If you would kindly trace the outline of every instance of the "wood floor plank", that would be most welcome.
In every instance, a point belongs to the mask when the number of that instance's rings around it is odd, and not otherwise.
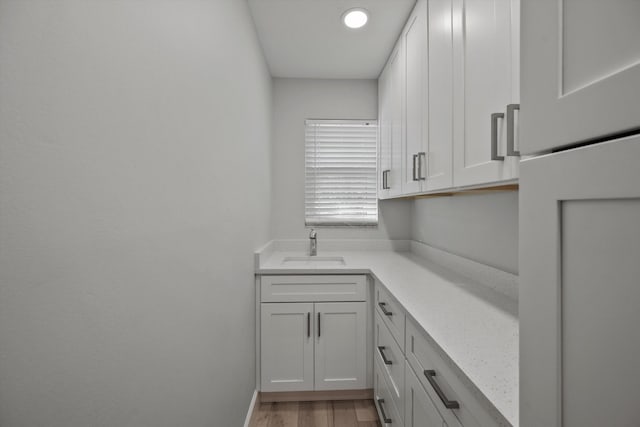
[[[257,413],[250,427],[268,427],[269,420],[273,403],[260,403],[256,409]]]
[[[298,427],[299,402],[275,402],[272,407],[269,419],[268,427]]]
[[[321,401],[260,403],[256,408],[257,412],[250,427],[381,427],[374,404],[372,400],[344,400],[342,401]]]
[[[377,413],[374,404],[372,400],[355,400],[354,403],[357,421],[360,422],[364,422],[377,421],[378,419]]]
[[[298,427],[329,427],[329,409],[330,403],[326,401],[317,401],[313,402],[300,402],[298,422]]]
[[[332,401],[334,427],[358,427],[357,422],[354,401]]]

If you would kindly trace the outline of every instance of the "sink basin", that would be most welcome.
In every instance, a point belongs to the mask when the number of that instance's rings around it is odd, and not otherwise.
[[[343,257],[335,256],[292,256],[290,257],[285,257],[282,262],[282,265],[295,266],[344,266],[345,264]]]

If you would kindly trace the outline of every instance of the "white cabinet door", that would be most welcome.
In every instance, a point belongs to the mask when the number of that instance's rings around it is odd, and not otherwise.
[[[520,196],[520,354],[521,426],[572,427],[620,426],[639,426],[640,418],[638,391],[640,387],[640,308],[640,167],[640,135],[522,161],[521,167]]]
[[[392,127],[390,89],[390,67],[385,67],[378,80],[378,136],[379,134],[378,142],[379,146],[378,151],[378,172],[378,198],[384,199],[389,197],[392,161]]]
[[[428,5],[428,97],[426,110],[423,114],[428,118],[428,128],[426,137],[427,147],[425,155],[420,159],[422,166],[427,171],[422,173],[426,178],[422,185],[422,191],[430,191],[452,187],[453,181],[452,169],[453,139],[453,105],[452,101],[453,91],[452,18],[452,0],[429,0]]]
[[[379,150],[379,198],[384,199],[402,194],[401,176],[402,156],[403,120],[403,102],[404,78],[403,53],[399,43],[390,56],[387,64],[379,78]]]
[[[405,427],[442,427],[446,425],[430,398],[416,377],[408,363],[406,366],[406,377],[405,381],[406,385],[405,394],[405,419],[404,423]]]
[[[514,67],[518,64],[517,51],[513,44],[519,30],[518,16],[514,11],[518,6],[518,0],[453,0],[454,98],[454,185],[459,186],[473,185],[510,179],[514,178],[514,166],[518,161],[518,156],[507,156],[506,149],[507,128],[506,119],[507,105],[514,103],[516,87]]]
[[[402,190],[404,194],[416,193],[422,191],[422,183],[426,178],[425,164],[423,160],[426,155],[425,149],[427,145],[426,138],[428,134],[428,71],[427,18],[426,1],[421,0],[416,5],[407,23],[401,39],[405,54],[405,129],[402,175]]]
[[[314,307],[313,303],[266,303],[261,305],[261,390],[268,392],[313,390],[314,384],[314,375],[313,356],[314,348],[313,319]]]
[[[526,154],[546,151],[554,148],[615,134],[640,127],[640,0],[574,0],[554,1],[523,1],[522,12],[522,45],[523,49],[522,68],[522,151]]]
[[[388,176],[389,196],[397,196],[403,194],[402,179],[402,152],[404,133],[404,89],[405,85],[404,66],[404,52],[400,44],[392,54],[388,65],[390,82],[388,86],[390,103],[391,137],[391,171]]]
[[[355,303],[315,303],[316,339],[315,364],[315,390],[363,389],[366,385],[366,311],[367,305],[364,301]]]

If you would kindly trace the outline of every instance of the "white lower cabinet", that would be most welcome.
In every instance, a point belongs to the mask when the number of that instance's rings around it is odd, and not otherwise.
[[[394,403],[400,411],[400,415],[403,416],[404,386],[405,368],[404,363],[405,359],[403,351],[396,342],[389,330],[383,321],[380,314],[376,311],[375,316],[374,336],[375,346],[374,357],[383,369],[386,375],[389,388],[389,392]]]
[[[359,297],[364,301],[340,302],[270,302],[279,294],[272,292],[265,292],[260,307],[260,390],[266,392],[333,390],[353,390],[367,388],[367,318],[368,308],[365,293]],[[280,298],[288,300],[297,292],[310,299],[308,289],[324,286],[331,292],[351,295],[352,283],[343,276],[305,276],[298,276],[292,283],[288,283],[286,295]],[[264,276],[261,280],[263,286],[276,282],[287,282],[284,276]],[[366,283],[366,276],[352,276],[357,283]],[[340,284],[336,283],[335,277],[340,277]]]
[[[316,329],[315,354],[315,390],[348,390],[365,388],[366,370],[366,311],[367,307],[365,302],[339,302],[337,303],[315,303],[315,309],[317,325]]]
[[[374,398],[380,419],[381,424],[385,427],[403,427],[403,422],[400,412],[393,401],[391,387],[388,382],[388,375],[385,370],[377,360],[374,362]]]
[[[269,303],[261,306],[261,348],[262,352],[261,381],[263,391],[285,391],[312,390],[314,385],[314,337],[311,333],[314,303]]]
[[[411,369],[407,362],[405,370],[406,374],[405,384],[406,382],[405,395],[405,418],[404,423],[405,427],[448,427],[439,413],[434,404]]]

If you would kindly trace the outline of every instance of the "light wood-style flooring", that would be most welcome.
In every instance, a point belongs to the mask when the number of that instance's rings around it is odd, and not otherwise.
[[[373,400],[344,400],[342,401],[287,402],[262,403],[256,408],[257,412],[251,427],[380,427],[375,406]]]

